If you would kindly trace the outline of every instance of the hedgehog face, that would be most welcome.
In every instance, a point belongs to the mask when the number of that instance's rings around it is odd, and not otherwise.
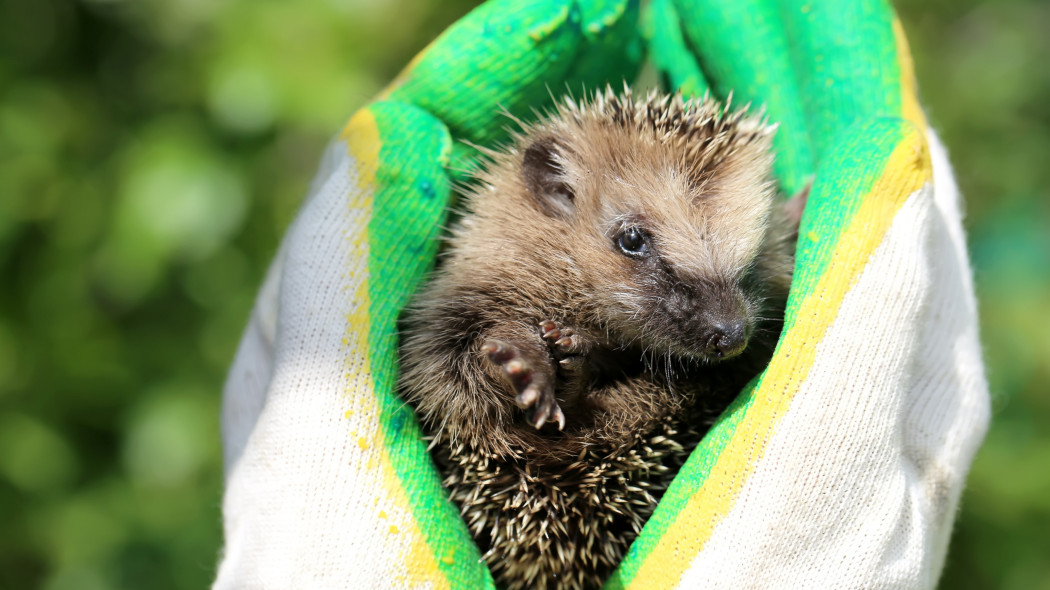
[[[649,350],[705,360],[718,360],[740,355],[761,320],[764,296],[762,282],[751,279],[767,240],[767,227],[775,200],[770,175],[772,130],[759,121],[728,114],[711,103],[626,103],[607,94],[603,103],[561,118],[561,126],[540,135],[522,151],[522,178],[539,211],[572,237],[572,251],[578,260],[580,286],[603,329],[617,339]],[[666,123],[667,116],[679,123]]]
[[[725,160],[703,188],[696,187],[673,165],[655,168],[664,172],[654,175],[649,164],[624,168],[615,178],[598,178],[587,184],[597,185],[578,199],[595,208],[594,218],[604,220],[595,229],[594,249],[605,247],[603,258],[614,271],[590,277],[608,327],[649,349],[708,360],[731,358],[741,353],[760,320],[763,298],[759,281],[748,280],[765,243],[766,229],[773,202],[764,169],[741,166]]]

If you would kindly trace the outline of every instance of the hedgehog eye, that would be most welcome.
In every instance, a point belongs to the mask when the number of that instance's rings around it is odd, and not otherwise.
[[[648,255],[649,251],[649,245],[647,236],[639,227],[628,227],[618,234],[616,240],[616,244],[625,255],[632,257],[642,257]]]

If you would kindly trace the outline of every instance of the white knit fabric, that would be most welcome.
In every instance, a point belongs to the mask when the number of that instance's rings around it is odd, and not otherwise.
[[[364,394],[371,389],[363,351],[346,347],[347,319],[361,302],[351,295],[367,277],[367,241],[353,239],[363,234],[370,215],[370,194],[359,194],[353,165],[342,142],[334,142],[329,150],[311,195],[287,235],[265,283],[227,381],[223,411],[223,435],[226,453],[226,490],[223,502],[225,549],[214,588],[290,588],[303,589],[393,587],[406,579],[402,536],[390,532],[409,520],[395,502],[383,502],[384,474],[374,466],[374,449],[367,444],[378,427],[372,400]]]
[[[683,588],[930,588],[937,582],[965,475],[988,422],[989,406],[977,335],[976,308],[961,225],[958,196],[942,146],[931,138],[935,182],[910,196],[840,308],[840,312],[820,345],[815,364],[732,507],[698,555],[680,557],[691,562],[679,584]],[[310,197],[290,229],[263,288],[226,385],[223,416],[227,484],[223,505],[226,544],[215,588],[352,588],[429,586],[431,581],[413,575],[411,547],[420,537],[369,442],[378,426],[365,361],[346,325],[355,312],[360,282],[367,279],[367,242],[359,239],[368,221],[371,194],[357,186],[354,163],[341,142],[332,147]]]

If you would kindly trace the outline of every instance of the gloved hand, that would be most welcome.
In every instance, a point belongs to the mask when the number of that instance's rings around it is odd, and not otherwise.
[[[815,174],[803,219],[784,333],[768,368],[724,415],[679,473],[608,587],[761,588],[930,588],[938,581],[963,480],[989,421],[989,401],[977,334],[976,305],[961,225],[959,196],[943,148],[929,131],[917,100],[910,58],[902,30],[891,9],[881,1],[653,0],[647,20],[653,56],[667,80],[695,92],[705,89],[766,106],[771,120],[779,122],[776,171],[786,192],[796,192]]]
[[[779,121],[777,173],[786,192],[794,192],[816,175],[800,234],[799,257],[784,337],[769,369],[730,409],[687,464],[610,582],[610,586],[857,587],[927,587],[936,581],[962,481],[987,420],[987,397],[977,343],[974,304],[955,190],[942,150],[927,142],[906,52],[890,11],[879,3],[670,2],[654,0],[648,19],[653,56],[675,86],[724,94],[766,105],[772,120]],[[215,587],[368,587],[424,584],[475,588],[492,582],[458,514],[444,498],[413,417],[394,393],[397,315],[433,259],[454,173],[471,165],[471,149],[453,141],[497,142],[507,121],[500,108],[522,117],[548,100],[548,91],[632,78],[637,61],[636,2],[549,2],[499,1],[475,11],[427,49],[377,102],[357,114],[332,148],[268,275],[226,386],[223,420],[227,481],[224,509],[226,548]]]
[[[329,149],[306,201],[287,233],[261,291],[226,384],[223,412],[226,488],[223,504],[225,545],[215,588],[375,588],[424,585],[476,588],[491,584],[491,577],[457,511],[445,497],[412,412],[396,397],[396,317],[433,261],[449,203],[451,176],[471,167],[471,148],[462,142],[490,145],[504,137],[512,116],[528,118],[567,86],[576,92],[634,78],[642,52],[637,1],[498,0],[476,9],[420,54],[378,100],[357,113]]]

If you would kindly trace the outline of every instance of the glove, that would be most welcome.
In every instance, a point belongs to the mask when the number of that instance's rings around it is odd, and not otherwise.
[[[434,260],[455,177],[472,166],[472,144],[494,144],[505,137],[512,117],[526,118],[551,100],[551,89],[594,87],[634,78],[642,54],[637,1],[498,0],[473,11],[420,54],[378,100],[356,114],[328,150],[306,201],[287,233],[262,288],[226,383],[222,416],[226,486],[223,504],[225,547],[214,588],[362,588],[425,585],[474,588],[493,585],[491,577],[455,507],[446,499],[412,411],[396,397],[396,317]]]
[[[745,2],[726,7],[653,1],[647,24],[658,29],[650,47],[666,78],[689,91],[710,89],[767,105],[772,120],[780,121],[777,173],[787,193],[815,178],[801,232],[798,267],[784,335],[770,368],[734,404],[685,466],[609,586],[772,586],[809,582],[817,587],[931,586],[936,580],[963,477],[987,420],[987,397],[977,345],[973,299],[954,188],[941,150],[926,141],[904,50],[896,46],[891,12],[879,5],[825,8]],[[508,2],[486,4],[429,47],[379,101],[357,114],[332,148],[268,275],[226,385],[223,416],[227,485],[224,506],[226,548],[215,587],[361,587],[428,584],[474,588],[492,583],[457,513],[445,499],[412,415],[393,394],[396,316],[432,259],[455,171],[470,168],[472,152],[453,139],[486,145],[501,138],[501,107],[520,117],[547,99],[547,88],[633,77],[636,54],[635,3]]]
[[[638,588],[930,588],[937,584],[964,478],[988,423],[989,400],[977,335],[976,306],[961,224],[959,197],[944,150],[930,130],[918,105],[909,53],[899,23],[883,2],[653,0],[647,18],[652,54],[666,81],[695,93],[705,90],[766,106],[771,120],[779,122],[776,171],[786,192],[797,191],[814,178],[800,229],[796,266],[783,335],[768,369],[734,402],[681,470],[608,586]]]

